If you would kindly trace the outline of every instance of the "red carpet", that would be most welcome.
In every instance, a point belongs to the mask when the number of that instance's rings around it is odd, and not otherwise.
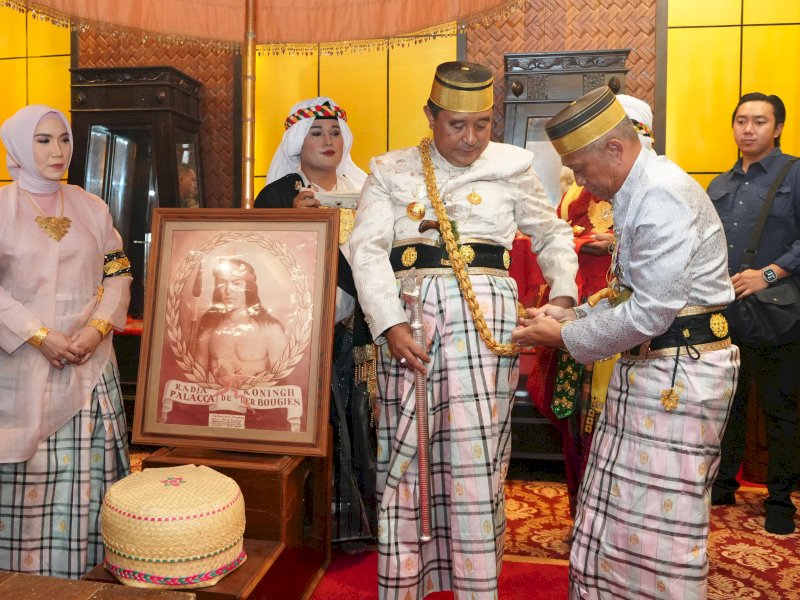
[[[528,600],[533,597],[539,600],[564,600],[567,596],[567,567],[565,561],[547,561],[546,565],[521,557],[510,557],[504,561],[499,583],[499,597],[505,600]],[[368,552],[356,555],[349,555],[336,551],[332,557],[331,565],[313,595],[311,600],[374,600],[377,596],[377,552]],[[452,600],[453,595],[450,591],[428,595],[426,600]]]

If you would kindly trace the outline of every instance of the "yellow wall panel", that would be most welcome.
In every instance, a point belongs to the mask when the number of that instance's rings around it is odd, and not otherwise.
[[[26,62],[25,58],[0,60],[0,81],[7,82],[22,82],[18,85],[13,84],[7,87],[0,96],[0,123],[3,122],[20,108],[26,104],[26,92],[25,88]],[[10,177],[6,168],[5,152],[3,149],[0,153],[0,180],[9,180]]]
[[[422,109],[428,99],[436,66],[443,62],[457,60],[457,39],[454,35],[435,39],[420,44],[391,48],[389,58],[389,119],[388,146],[390,150],[418,144],[421,138],[430,135],[430,130]]]
[[[265,53],[256,57],[255,144],[255,156],[254,173],[258,176],[266,176],[270,163],[285,130],[283,124],[290,108],[299,101],[317,96],[318,84],[318,58],[316,54],[308,56],[292,56],[285,54],[275,56]],[[256,194],[264,186],[257,181]]]
[[[668,0],[668,27],[691,26],[728,25],[737,25],[741,23],[742,0]]]
[[[70,29],[65,27],[60,27],[46,21],[38,19],[29,14],[28,17],[28,56],[37,56],[68,55],[70,52]]]
[[[743,24],[788,23],[795,23],[800,22],[800,3],[796,0],[744,0],[743,19]]]
[[[69,117],[70,113],[70,56],[57,56],[53,57],[28,58],[28,104],[45,104],[61,110]]]
[[[800,79],[796,63],[794,68],[781,68],[787,57],[800,57],[800,25],[777,25],[766,27],[745,27],[743,36],[742,69],[742,92],[747,93],[755,91],[778,95],[786,105],[787,121],[781,140],[782,150],[794,154],[800,153]]]
[[[26,27],[25,14],[9,7],[0,5],[0,59],[14,57],[25,56],[26,50]]]
[[[320,94],[331,97],[344,108],[348,115],[348,123],[354,135],[354,142],[351,155],[356,164],[367,172],[369,167],[369,161],[373,156],[385,152],[387,147],[387,47],[379,47],[373,49],[356,52],[348,52],[338,55],[320,57]]]
[[[731,133],[730,114],[739,96],[739,28],[698,28],[694,29],[671,29],[668,34],[667,114],[666,155],[686,170],[692,172],[715,172],[728,170],[738,155]]]

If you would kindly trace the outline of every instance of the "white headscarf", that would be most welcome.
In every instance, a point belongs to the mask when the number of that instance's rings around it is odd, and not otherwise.
[[[637,127],[637,132],[644,148],[648,149],[652,149],[654,141],[652,136],[653,116],[650,106],[645,102],[632,96],[623,94],[617,94],[616,98],[622,104],[623,108],[630,119],[634,121],[634,125],[638,124],[645,125],[647,133],[641,128]]]
[[[33,104],[23,107],[5,121],[0,130],[0,135],[7,152],[6,162],[11,178],[17,182],[20,188],[34,194],[53,194],[59,189],[60,181],[52,181],[42,176],[36,164],[33,148],[35,130],[41,120],[50,116],[55,116],[63,123],[69,136],[70,148],[73,148],[72,130],[66,117],[60,110],[44,105]]]
[[[267,180],[268,184],[288,174],[300,172],[300,155],[303,144],[308,133],[315,120],[311,118],[303,118],[291,125],[285,132],[279,146],[274,155],[267,174]],[[343,177],[353,184],[354,188],[361,189],[368,175],[354,163],[350,154],[353,142],[352,132],[344,119],[338,118],[344,144],[342,158],[336,170],[338,177]],[[327,103],[333,107],[337,104],[329,97],[317,97],[295,104],[289,111],[290,116],[300,109],[308,108]]]

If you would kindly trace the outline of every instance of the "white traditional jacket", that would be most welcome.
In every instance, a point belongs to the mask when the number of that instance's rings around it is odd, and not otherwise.
[[[565,296],[578,300],[575,279],[577,267],[572,231],[568,224],[557,218],[532,167],[532,154],[527,150],[506,144],[490,143],[480,157],[468,167],[459,167],[450,163],[431,146],[437,186],[450,218],[457,223],[460,243],[491,243],[510,249],[518,229],[532,238],[532,251],[537,253],[540,267],[551,288],[550,297]],[[428,196],[418,147],[411,147],[381,155],[372,160],[368,178],[359,201],[354,232],[351,237],[351,264],[360,302],[373,335],[376,339],[388,328],[407,319],[402,307],[389,257],[393,246],[418,242],[433,243],[440,237],[436,230],[418,233],[419,221],[409,217],[407,210],[412,203],[421,203],[425,208],[424,220],[437,220]]]

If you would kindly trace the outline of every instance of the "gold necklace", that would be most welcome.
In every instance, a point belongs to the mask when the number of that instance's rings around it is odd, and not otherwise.
[[[57,217],[47,216],[38,204],[37,204],[26,190],[21,190],[28,199],[31,204],[40,214],[34,219],[44,233],[53,239],[57,242],[61,240],[68,232],[71,225],[71,219],[63,216],[64,212],[64,202],[61,190],[59,189],[60,216]]]
[[[512,356],[518,354],[520,350],[520,346],[516,344],[505,344],[497,342],[494,338],[487,324],[482,310],[475,295],[464,261],[457,245],[451,223],[448,218],[436,184],[435,171],[431,155],[430,147],[432,142],[431,138],[423,138],[418,147],[421,159],[427,192],[440,226],[440,233],[444,242],[455,275],[463,296],[473,317],[473,321],[481,338],[489,349],[495,354],[501,356]]]

